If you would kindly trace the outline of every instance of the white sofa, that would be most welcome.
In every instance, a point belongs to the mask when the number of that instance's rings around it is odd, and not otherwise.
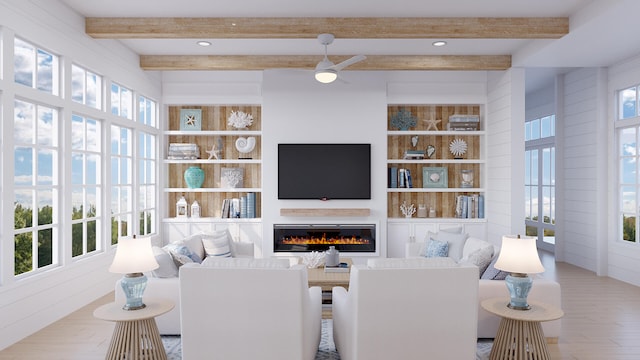
[[[225,260],[209,258],[201,264],[186,264],[180,268],[180,289],[182,337],[182,355],[184,360],[215,359],[314,360],[317,353],[321,337],[321,322],[322,304],[320,287],[308,287],[307,269],[302,265],[289,266],[289,259],[231,259]]]
[[[351,270],[349,290],[339,287],[332,288],[333,338],[342,360],[423,359],[475,359],[477,335],[476,328],[478,293],[477,271],[474,266],[457,264],[449,258],[416,259],[372,259],[365,265],[354,265]]]
[[[154,247],[154,252],[160,268],[146,274],[148,278],[148,283],[142,300],[149,298],[161,298],[168,299],[174,302],[175,306],[172,310],[160,316],[156,317],[156,322],[161,335],[181,335],[180,320],[180,302],[179,289],[178,266],[170,254],[158,247]],[[236,258],[254,258],[254,243],[246,242],[233,241],[227,231],[223,229],[220,233],[224,232],[230,245],[231,255]],[[187,238],[178,241],[175,243],[183,243],[201,258],[206,258],[206,253],[202,240],[202,236],[208,234],[202,233],[194,234]],[[124,293],[118,280],[115,285],[115,301],[120,302],[124,304],[125,300]]]
[[[478,338],[495,338],[501,318],[484,310],[479,303],[486,299],[497,297],[509,298],[509,293],[504,280],[483,279],[479,278],[484,274],[478,274],[479,281],[478,292],[478,313],[477,334]],[[561,309],[561,289],[558,282],[544,278],[538,275],[533,275],[534,280],[532,289],[528,297],[529,300],[544,302],[555,306]],[[548,342],[555,343],[560,335],[561,329],[561,319],[542,323],[543,330]],[[426,245],[424,241],[418,242],[407,243],[405,249],[405,258],[416,258],[421,257]],[[476,245],[480,242],[489,243],[470,236],[466,241],[462,249],[462,254],[459,259],[453,259],[462,262],[467,261],[471,252],[478,248],[468,245],[472,243]],[[486,271],[496,271],[492,266],[498,254],[498,249],[494,248],[492,260]]]

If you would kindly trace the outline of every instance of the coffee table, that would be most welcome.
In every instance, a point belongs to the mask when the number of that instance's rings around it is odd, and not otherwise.
[[[331,296],[332,288],[337,286],[347,288],[348,290],[350,277],[350,272],[325,272],[324,267],[317,267],[319,268],[308,269],[308,280],[309,286],[318,286],[322,289],[323,307],[322,315],[324,319],[329,319],[332,317],[331,308]],[[352,265],[352,258],[340,258],[340,262],[344,262],[348,264],[350,269]]]

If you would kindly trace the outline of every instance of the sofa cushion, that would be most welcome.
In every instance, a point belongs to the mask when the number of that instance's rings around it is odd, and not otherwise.
[[[202,261],[198,259],[196,254],[192,253],[186,245],[181,245],[177,243],[170,243],[172,244],[165,245],[162,249],[168,252],[171,256],[176,265],[179,267],[187,263],[198,262]]]
[[[268,258],[224,258],[212,256],[209,256],[202,262],[201,266],[217,268],[249,268],[282,269],[290,268],[290,262],[288,259]]]
[[[431,238],[427,243],[425,257],[429,258],[436,257],[447,257],[449,249],[448,243],[445,241],[441,241]]]
[[[486,270],[493,259],[493,247],[488,247],[480,248],[475,251],[466,259],[461,260],[461,263],[472,264],[478,267],[479,271],[479,279]]]
[[[175,242],[177,244],[186,246],[192,254],[196,254],[197,258],[190,256],[195,262],[200,262],[204,259],[205,255],[204,249],[201,241],[202,233],[197,233]]]
[[[175,263],[172,256],[168,252],[161,248],[157,246],[153,246],[152,249],[156,260],[159,265],[159,267],[152,271],[154,277],[163,278],[178,277],[178,268]]]
[[[457,262],[462,258],[463,250],[468,234],[464,233],[458,233],[447,231],[440,231],[436,233],[428,232],[428,239],[434,239],[439,241],[448,243],[448,256],[452,258]]]
[[[509,273],[495,268],[495,262],[496,262],[499,255],[500,254],[495,254],[491,262],[488,266],[486,270],[484,272],[481,277],[481,279],[494,280],[504,280]]]
[[[490,248],[492,256],[494,252],[494,246],[490,242],[473,237],[469,237],[465,242],[462,253],[462,260],[468,259],[470,255],[480,249],[485,248]]]
[[[229,237],[226,230],[220,230],[222,231],[217,231],[211,234],[203,234],[201,240],[207,257],[232,257],[231,245]]]
[[[381,268],[381,269],[388,268],[422,268],[429,267],[427,268],[448,267],[457,266],[456,262],[452,259],[447,257],[434,257],[432,258],[390,258],[368,259],[367,262],[367,267],[372,269]]]

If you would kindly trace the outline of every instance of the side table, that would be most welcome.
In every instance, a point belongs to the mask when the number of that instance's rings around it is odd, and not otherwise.
[[[502,318],[490,355],[490,360],[548,360],[550,357],[545,337],[542,329],[541,322],[555,320],[561,318],[564,314],[562,310],[551,305],[534,301],[528,302],[532,309],[526,310],[516,310],[506,307],[509,302],[509,298],[492,298],[481,301],[481,306],[486,310]]]
[[[121,303],[110,303],[98,307],[93,314],[97,319],[116,322],[114,331],[106,357],[107,360],[125,359],[130,360],[167,360],[167,356],[154,318],[173,309],[174,303],[169,300],[157,299],[155,300],[145,300],[146,307],[138,310],[124,310]]]

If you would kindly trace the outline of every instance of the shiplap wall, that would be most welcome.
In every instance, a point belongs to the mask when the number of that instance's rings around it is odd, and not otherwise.
[[[524,129],[524,70],[514,68],[504,72],[493,72],[489,74],[488,82],[487,127],[488,157],[487,170],[488,176],[486,216],[488,220],[488,240],[496,245],[500,245],[502,236],[507,234],[524,233]]]
[[[564,212],[563,233],[559,235],[563,244],[563,259],[567,262],[594,271],[598,270],[598,241],[607,241],[598,237],[603,221],[606,227],[606,214],[600,213],[599,208],[606,209],[606,204],[602,203],[598,194],[599,172],[606,172],[606,166],[598,163],[598,152],[606,152],[606,134],[599,134],[598,122],[605,120],[599,118],[600,105],[602,100],[599,94],[599,87],[603,87],[600,70],[592,68],[586,68],[567,73],[564,77],[564,86],[561,90],[564,100],[564,118],[557,124],[563,127],[563,138],[557,142],[562,149],[564,166],[558,175],[563,177],[564,185],[564,192],[556,194],[558,200],[563,202]],[[606,187],[600,190],[605,191]]]

